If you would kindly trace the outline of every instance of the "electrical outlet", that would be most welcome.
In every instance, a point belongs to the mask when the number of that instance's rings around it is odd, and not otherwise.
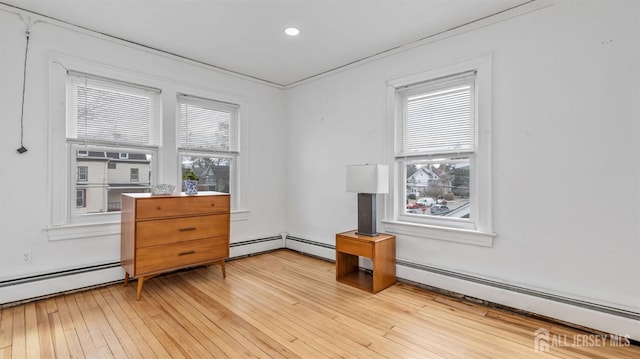
[[[26,250],[22,252],[22,259],[24,264],[28,264],[32,262],[32,251],[30,250]]]

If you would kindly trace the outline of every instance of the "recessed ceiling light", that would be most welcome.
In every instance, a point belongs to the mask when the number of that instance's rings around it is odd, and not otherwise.
[[[289,27],[284,30],[285,33],[290,36],[296,36],[300,34],[300,30],[297,28],[293,27]]]

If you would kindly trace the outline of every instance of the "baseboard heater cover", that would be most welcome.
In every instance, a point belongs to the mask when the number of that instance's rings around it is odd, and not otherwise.
[[[0,288],[46,280],[53,279],[84,273],[107,269],[119,267],[121,262],[117,261],[118,262],[112,262],[101,264],[64,270],[42,274],[0,281]]]
[[[640,320],[640,313],[629,311],[622,309],[580,300],[521,287],[481,278],[456,272],[410,262],[402,260],[397,260],[396,264],[402,266],[453,278],[506,290],[536,297],[596,311],[636,320]]]
[[[258,239],[242,241],[240,242],[230,243],[230,248],[237,247],[248,245],[273,241],[282,241],[282,237],[280,236],[270,236],[272,237],[267,237]]]
[[[289,240],[298,242],[312,245],[329,249],[335,250],[335,245],[332,245],[315,241],[305,239],[293,236],[287,235],[285,240],[289,241]]]
[[[0,281],[0,288],[16,285],[57,278],[95,271],[119,267],[121,263],[118,261],[75,268],[35,275]],[[263,238],[233,243],[230,244],[230,247],[236,247],[278,240],[282,240],[282,236],[274,236]]]
[[[447,277],[459,279],[470,282],[523,294],[587,309],[613,315],[635,320],[640,320],[640,313],[603,305],[548,293],[485,279],[478,277],[415,263],[403,260],[397,260],[396,265],[416,269],[423,271],[440,275]],[[291,240],[310,245],[331,249],[335,249],[335,246],[315,241],[289,236],[287,236],[287,240]]]
[[[23,285],[60,279],[65,277],[70,278],[75,275],[91,273],[116,268],[120,268],[120,260],[111,262],[74,268],[23,277],[16,278],[0,281],[0,289]],[[34,300],[72,291],[81,290],[98,286],[108,285],[114,283],[113,281],[102,283],[96,283],[95,286],[84,286],[71,290],[66,289],[62,290],[54,291],[45,295],[34,297],[24,298],[16,302],[9,302],[0,304],[0,306]],[[274,241],[282,241],[282,236],[272,236],[268,237],[234,243],[230,243],[230,247],[238,247]]]

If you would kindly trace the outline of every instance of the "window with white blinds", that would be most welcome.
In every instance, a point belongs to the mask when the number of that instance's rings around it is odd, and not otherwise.
[[[235,138],[239,105],[232,104],[185,95],[178,95],[178,139],[179,147],[186,150],[191,151],[238,152],[238,144]]]
[[[67,124],[66,129],[67,139],[77,142],[158,147],[160,140],[160,90],[140,85],[128,83],[77,72],[69,71],[67,78]]]
[[[399,188],[397,193],[403,193],[397,200],[398,207],[397,217],[403,221],[469,229],[475,228],[477,199],[475,187],[476,173],[477,128],[476,103],[476,70],[469,70],[425,80],[394,86],[396,139],[395,154]]]
[[[427,155],[450,153],[473,152],[475,148],[475,70],[451,76],[408,86],[397,89],[397,95],[399,103],[397,107],[396,122],[398,138],[396,150],[396,157]]]

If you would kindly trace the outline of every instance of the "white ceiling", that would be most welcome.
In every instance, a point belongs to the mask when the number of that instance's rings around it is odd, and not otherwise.
[[[0,0],[0,2],[79,26],[265,81],[286,86],[348,64],[494,14],[531,1],[527,0],[54,0]],[[302,33],[296,37],[285,36],[283,29],[290,26],[298,27]]]

